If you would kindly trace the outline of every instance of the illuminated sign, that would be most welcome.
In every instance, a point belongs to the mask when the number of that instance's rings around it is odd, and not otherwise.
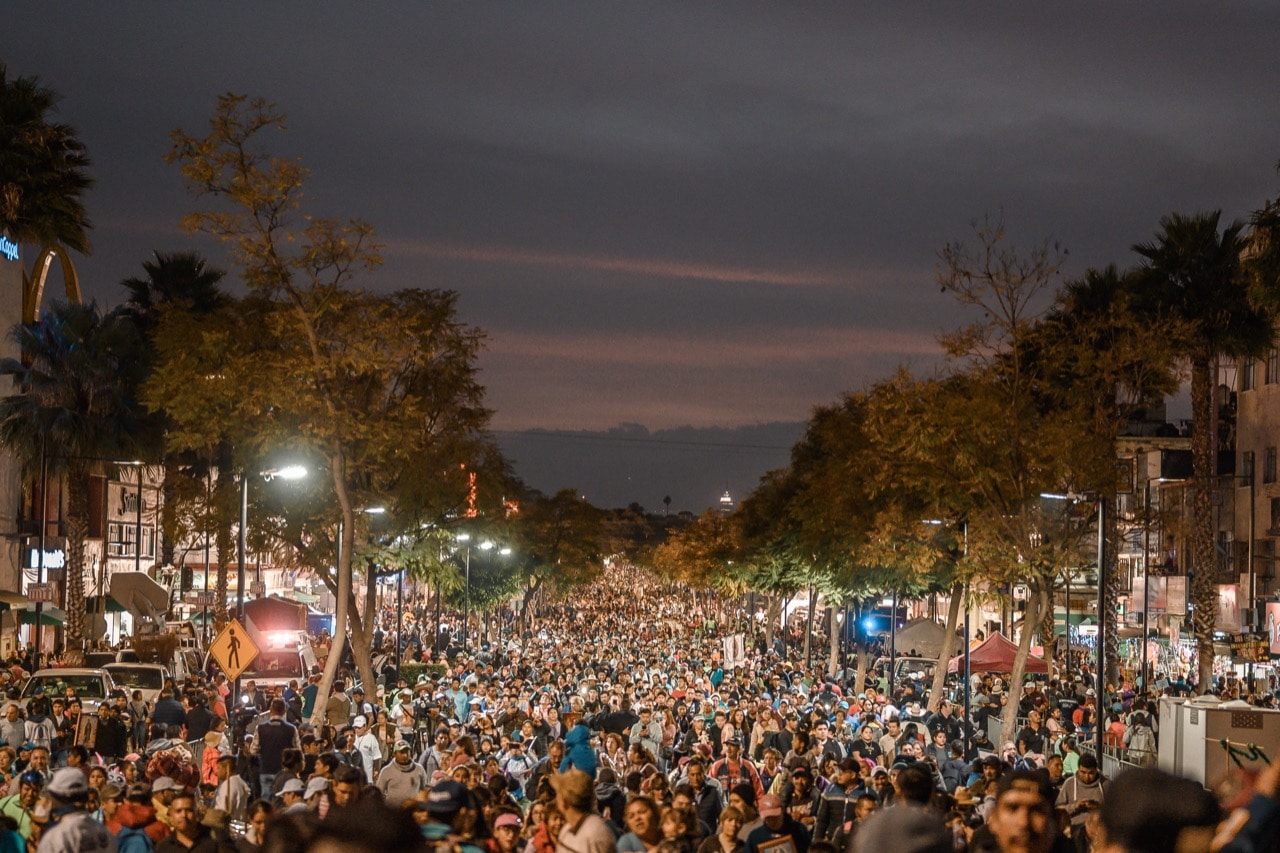
[[[0,235],[0,254],[11,261],[16,261],[19,256],[19,244],[8,239],[6,236]]]

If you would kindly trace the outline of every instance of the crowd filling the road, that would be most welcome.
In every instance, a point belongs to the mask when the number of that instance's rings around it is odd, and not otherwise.
[[[977,673],[971,684],[971,722],[960,707],[910,678],[887,694],[870,681],[857,693],[851,671],[831,676],[748,636],[744,664],[724,666],[724,634],[742,627],[718,626],[702,599],[631,569],[615,568],[564,603],[538,609],[522,630],[513,627],[491,644],[445,658],[412,627],[398,643],[395,611],[384,612],[376,643],[393,652],[376,685],[353,684],[354,669],[343,669],[314,726],[319,674],[275,688],[248,682],[238,703],[222,673],[193,675],[147,703],[137,691],[92,703],[69,686],[55,695],[17,693],[34,660],[15,653],[0,678],[11,691],[0,721],[0,851],[340,851],[447,850],[459,853],[819,853],[925,851],[1280,851],[1280,761],[1249,780],[1253,788],[1228,810],[1200,784],[1138,765],[1105,779],[1088,744],[1096,723],[1139,757],[1156,749],[1158,704],[1119,690],[1101,716],[1086,679],[1049,677],[1029,684],[1022,700],[1026,726],[998,747],[986,739],[984,720],[1003,705],[1000,676]],[[394,665],[398,646],[408,658],[441,656],[445,671],[406,682]],[[434,624],[420,608],[410,626]]]

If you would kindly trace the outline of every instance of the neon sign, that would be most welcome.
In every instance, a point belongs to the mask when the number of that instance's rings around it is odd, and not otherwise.
[[[11,261],[17,261],[19,254],[19,244],[10,240],[5,235],[0,235],[0,255],[2,255]]]

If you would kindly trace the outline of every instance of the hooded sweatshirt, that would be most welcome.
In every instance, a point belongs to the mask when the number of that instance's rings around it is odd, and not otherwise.
[[[144,805],[125,800],[118,808],[113,819],[108,821],[107,826],[108,830],[117,836],[123,828],[143,829],[156,845],[169,834],[169,826],[157,820],[155,810],[150,804]]]
[[[376,786],[383,794],[388,804],[395,808],[400,806],[404,801],[413,799],[423,789],[429,787],[430,781],[425,770],[417,763],[410,761],[403,765],[393,759],[378,774]]]
[[[579,723],[570,730],[565,739],[566,754],[559,768],[559,772],[566,772],[569,768],[574,768],[584,771],[594,780],[597,768],[597,755],[590,745],[591,731],[585,724]]]

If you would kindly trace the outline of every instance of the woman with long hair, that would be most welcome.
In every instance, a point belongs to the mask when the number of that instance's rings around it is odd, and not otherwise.
[[[646,796],[640,796],[629,800],[624,811],[624,822],[628,831],[619,838],[617,846],[618,853],[646,853],[654,850],[663,839],[661,824],[661,810],[654,800]]]
[[[738,853],[745,844],[738,836],[744,824],[743,813],[737,808],[733,806],[727,806],[720,812],[719,819],[718,832],[707,837],[698,848],[697,853]]]

